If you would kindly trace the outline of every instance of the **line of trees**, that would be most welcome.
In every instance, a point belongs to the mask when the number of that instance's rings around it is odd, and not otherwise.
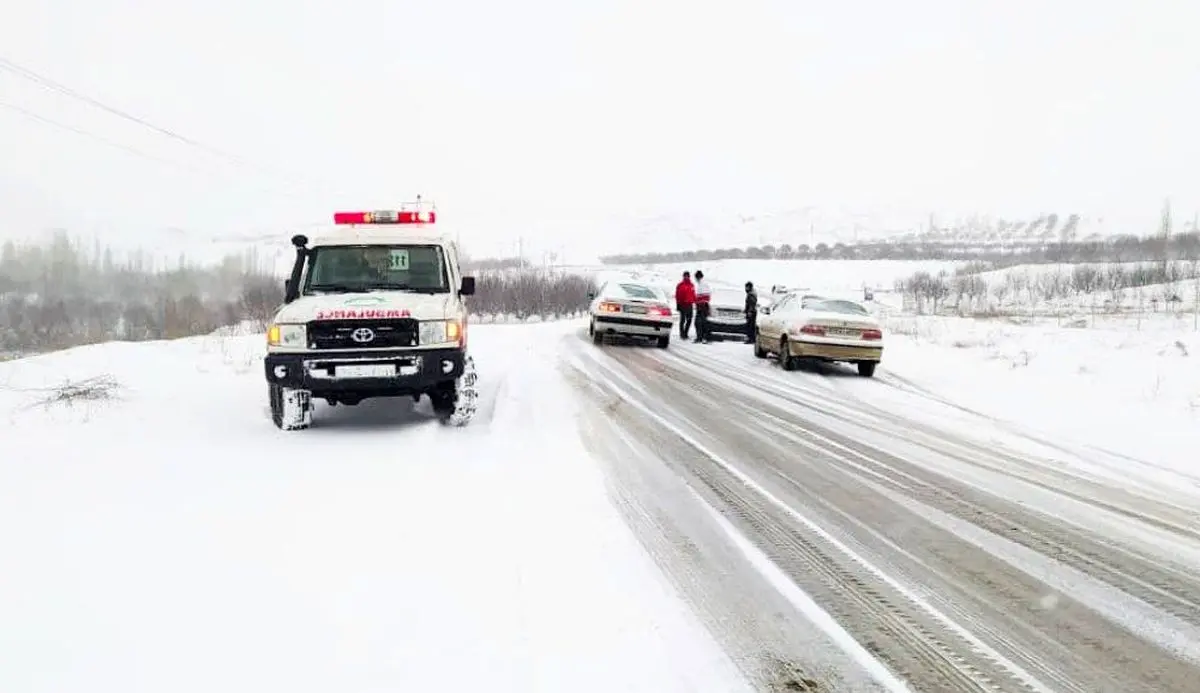
[[[1034,306],[1062,303],[1090,295],[1107,309],[1125,306],[1131,298],[1138,304],[1168,310],[1189,298],[1179,286],[1181,282],[1200,279],[1200,260],[1113,265],[1077,264],[1054,271],[1021,271],[1013,269],[989,279],[980,272],[995,269],[988,265],[971,264],[958,268],[952,273],[943,271],[936,274],[922,271],[896,282],[895,289],[917,313],[952,311],[960,313],[976,313],[994,311],[1013,305]]]
[[[1007,266],[1022,264],[1119,262],[1200,258],[1200,232],[1144,237],[1125,235],[1102,239],[1054,241],[1030,240],[990,243],[967,241],[876,241],[853,244],[835,243],[800,244],[795,246],[787,244],[655,253],[630,253],[601,256],[600,261],[606,265],[660,264],[735,259],[873,260],[899,260],[984,261]]]
[[[476,293],[470,300],[471,313],[493,316],[510,316],[521,320],[536,316],[545,319],[573,316],[585,310],[589,303],[587,295],[593,283],[590,278],[571,273],[540,270],[510,270],[504,271],[496,270],[477,272]]]
[[[0,356],[42,352],[106,341],[142,341],[202,335],[249,320],[265,324],[283,301],[282,278],[275,275],[273,263],[266,262],[252,250],[228,256],[213,265],[198,265],[180,257],[174,266],[164,267],[142,251],[121,257],[106,247],[82,247],[64,232],[41,244],[4,243],[0,248]],[[471,299],[471,310],[478,315],[551,318],[571,315],[586,309],[589,278],[571,274],[530,270],[488,270],[477,273],[477,292]]]
[[[0,249],[0,352],[39,352],[110,340],[136,341],[173,338],[203,334],[249,319],[266,320],[282,299],[282,285],[253,250],[226,257],[212,266],[195,266],[182,257],[174,268],[161,268],[142,252],[118,259],[110,248],[82,248],[62,232],[44,244],[19,245],[8,241]]]

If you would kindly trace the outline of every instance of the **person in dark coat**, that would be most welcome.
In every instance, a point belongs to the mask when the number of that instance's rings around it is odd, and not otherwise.
[[[745,305],[745,315],[747,323],[746,343],[752,343],[755,339],[756,325],[758,310],[758,298],[752,282],[746,282],[745,287],[746,294]]]
[[[690,272],[684,271],[682,275],[682,279],[676,286],[675,293],[676,307],[680,317],[679,327],[681,338],[687,339],[693,321],[694,307],[696,297],[694,285],[690,277]]]
[[[710,314],[711,290],[708,284],[704,279],[704,273],[698,269],[695,275],[696,280],[695,291],[696,315],[696,343],[709,343],[710,339],[708,320]]]

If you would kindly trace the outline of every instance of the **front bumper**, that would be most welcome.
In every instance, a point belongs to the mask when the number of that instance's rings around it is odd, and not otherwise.
[[[420,350],[416,349],[383,350],[368,352],[335,351],[288,353],[268,353],[264,363],[267,382],[289,388],[309,390],[316,395],[347,393],[386,395],[414,394],[426,392],[440,384],[454,380],[464,372],[465,351],[453,348]],[[396,366],[396,375],[383,377],[338,377],[335,369],[339,366],[368,366],[389,364]]]
[[[876,347],[841,345],[810,342],[792,339],[788,341],[788,346],[792,356],[799,358],[812,358],[830,361],[850,362],[869,361],[879,362],[882,358],[883,346]]]

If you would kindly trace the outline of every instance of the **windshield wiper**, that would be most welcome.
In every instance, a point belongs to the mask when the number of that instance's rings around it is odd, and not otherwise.
[[[365,293],[368,289],[361,286],[353,286],[342,284],[314,284],[309,287],[310,290],[338,293]]]
[[[435,294],[444,292],[440,289],[425,287],[413,287],[408,285],[390,284],[379,283],[381,284],[368,284],[367,288],[376,290],[399,291],[427,294]]]

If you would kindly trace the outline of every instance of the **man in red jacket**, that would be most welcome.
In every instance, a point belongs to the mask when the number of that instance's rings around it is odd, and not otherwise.
[[[695,289],[690,277],[690,272],[684,270],[681,281],[676,285],[675,294],[676,305],[680,318],[679,326],[681,338],[687,339],[693,319],[694,306],[696,298]]]

